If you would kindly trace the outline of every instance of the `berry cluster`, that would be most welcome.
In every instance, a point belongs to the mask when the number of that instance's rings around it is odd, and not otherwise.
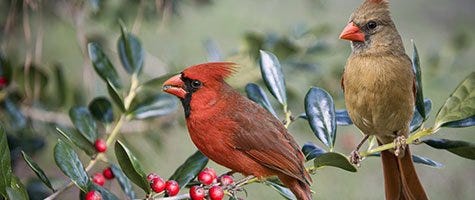
[[[180,189],[180,187],[178,183],[174,180],[167,180],[166,182],[158,175],[154,173],[150,173],[149,175],[148,173],[147,180],[149,181],[151,188],[154,192],[159,193],[165,192],[166,195],[170,196],[174,196],[178,194]]]
[[[234,181],[232,176],[226,174],[219,177],[217,177],[215,170],[211,168],[206,168],[198,174],[198,181],[202,184],[198,185],[192,186],[189,191],[190,197],[193,200],[204,200],[207,195],[210,200],[222,200],[224,197],[224,192],[223,187],[232,184]]]
[[[91,177],[93,182],[98,185],[102,186],[105,184],[106,180],[110,180],[114,178],[115,178],[111,168],[109,167],[108,167],[104,169],[102,173],[96,173]],[[92,190],[88,192],[85,197],[85,200],[102,200],[102,196],[101,195],[98,191]]]

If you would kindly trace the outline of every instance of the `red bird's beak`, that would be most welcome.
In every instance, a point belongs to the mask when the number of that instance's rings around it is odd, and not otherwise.
[[[176,96],[179,98],[184,99],[187,93],[184,89],[184,83],[181,79],[181,73],[170,78],[163,83],[162,91],[163,89],[163,91]]]
[[[353,22],[350,22],[344,29],[338,38],[352,41],[363,42],[365,41],[365,36],[363,32],[356,26],[355,26]]]

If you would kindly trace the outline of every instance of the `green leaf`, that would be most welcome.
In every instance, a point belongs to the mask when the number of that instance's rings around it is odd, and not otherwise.
[[[269,186],[275,190],[283,197],[288,200],[295,200],[297,199],[293,193],[286,187],[280,185],[271,181],[265,181],[264,183]]]
[[[421,73],[420,62],[418,53],[415,42],[413,40],[412,42],[413,46],[413,50],[412,65],[415,76],[416,94],[416,108],[418,112],[423,119],[426,119],[426,114],[423,93],[422,86]]]
[[[88,187],[91,183],[90,184],[89,178],[78,156],[71,146],[59,139],[54,149],[54,153],[55,161],[57,165],[66,176],[70,178],[72,182],[78,186],[82,191],[87,192]]]
[[[463,81],[462,81],[452,94],[447,100],[437,115],[436,119],[436,123],[435,128],[440,127],[447,123],[461,120],[475,116],[475,72],[473,72]]]
[[[187,185],[190,181],[194,179],[200,171],[204,169],[207,164],[209,159],[199,151],[197,151],[192,155],[181,165],[177,168],[173,174],[169,179],[169,180],[173,180],[177,181],[180,186],[180,188],[182,188]]]
[[[99,44],[93,42],[88,44],[88,48],[89,56],[96,72],[106,83],[110,82],[113,86],[115,88],[121,88],[121,83],[118,75],[114,67],[110,61],[104,53]]]
[[[107,189],[96,184],[92,184],[90,188],[91,189],[97,191],[101,194],[102,198],[102,200],[118,200],[120,199]]]
[[[337,110],[335,111],[336,119],[336,124],[339,126],[345,126],[353,124],[353,123],[349,115],[347,110]]]
[[[19,108],[9,96],[6,96],[0,103],[1,108],[4,109],[11,122],[14,129],[18,130],[22,129],[26,127],[27,122],[25,117]]]
[[[174,111],[178,108],[178,104],[176,99],[174,96],[160,92],[160,93],[141,95],[137,95],[132,102],[130,106],[129,112],[129,116],[131,116],[136,119],[143,119],[160,116],[166,115]]]
[[[437,168],[442,168],[443,166],[442,164],[425,157],[420,156],[416,155],[412,155],[413,162],[415,163],[422,164]]]
[[[72,145],[74,145],[84,151],[87,155],[92,156],[96,154],[97,153],[92,143],[87,140],[83,135],[78,132],[74,130],[64,131],[60,128],[56,128],[58,134],[64,137],[65,141]]]
[[[144,51],[138,38],[132,34],[127,32],[127,31],[121,23],[121,35],[119,39],[117,44],[118,48],[119,56],[122,64],[124,68],[129,74],[136,73],[140,73],[143,66],[144,60]]]
[[[138,160],[127,147],[126,147],[119,141],[118,140],[115,144],[115,154],[118,162],[125,175],[134,183],[145,191],[147,194],[151,192],[151,190],[145,174]]]
[[[427,118],[424,119],[416,109],[414,112],[412,120],[410,124],[410,131],[411,133],[419,129],[422,124]],[[426,98],[424,101],[425,111],[427,116],[429,114],[432,108],[432,102],[430,99]]]
[[[120,94],[118,89],[110,82],[108,80],[107,84],[107,88],[109,95],[122,112],[126,112],[124,111],[126,110],[123,102],[123,98],[118,94]]]
[[[329,93],[322,89],[316,87],[312,87],[306,95],[305,100],[305,110],[308,121],[312,130],[319,140],[331,149],[333,148],[335,142],[336,132],[336,120],[335,107],[332,98]]]
[[[7,197],[7,191],[4,189],[10,185],[12,177],[12,172],[10,156],[10,149],[9,151],[7,136],[4,129],[2,125],[0,123],[0,193],[5,197]]]
[[[112,123],[114,119],[112,105],[110,101],[107,98],[103,97],[97,97],[91,101],[88,107],[90,112],[95,119],[105,123]]]
[[[475,160],[475,144],[463,141],[456,140],[440,139],[424,139],[422,142],[434,148],[439,149],[444,149],[459,156],[463,157],[468,159]]]
[[[69,112],[69,115],[71,120],[76,128],[89,142],[94,143],[97,138],[97,127],[95,121],[94,121],[92,116],[88,109],[85,107],[79,106],[75,106],[77,107],[72,107]]]
[[[260,67],[262,76],[266,85],[273,96],[283,105],[287,105],[286,87],[283,73],[282,68],[277,58],[274,54],[266,51],[260,50]]]
[[[135,199],[135,193],[133,190],[132,185],[129,179],[117,165],[112,164],[111,167],[113,173],[120,186],[129,199]]]
[[[315,158],[314,163],[315,168],[317,168],[325,166],[331,166],[336,167],[352,172],[356,172],[357,170],[344,155],[339,153],[333,152],[327,152]]]
[[[257,103],[274,115],[277,119],[278,118],[277,115],[272,106],[264,91],[263,91],[261,87],[260,87],[256,84],[252,83],[248,83],[245,88],[246,92],[248,98]]]
[[[468,127],[473,126],[475,126],[475,116],[472,116],[472,117],[456,121],[449,122],[444,124],[443,127],[460,128]]]
[[[14,176],[12,176],[10,186],[6,188],[8,199],[13,200],[27,200],[29,199],[28,194],[24,186],[20,181],[18,177]]]
[[[306,158],[306,161],[312,160],[313,159],[325,153],[326,153],[326,151],[315,144],[311,142],[308,142],[304,144],[302,148],[302,151]]]
[[[34,172],[41,181],[48,187],[52,190],[54,191],[54,189],[50,181],[44,172],[33,159],[24,152],[22,150],[22,155],[24,159],[28,165]]]

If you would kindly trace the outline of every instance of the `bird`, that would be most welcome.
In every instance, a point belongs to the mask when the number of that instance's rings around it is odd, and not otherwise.
[[[410,59],[405,52],[402,40],[390,15],[388,0],[365,0],[351,15],[348,23],[340,35],[340,39],[350,40],[352,49],[351,53],[347,60],[341,82],[342,88],[344,92],[345,104],[350,117],[355,125],[362,131],[365,137],[353,153],[353,162],[357,163],[359,158],[357,152],[366,139],[371,135],[375,136],[379,144],[395,143],[395,149],[387,150],[381,152],[386,199],[391,200],[407,199],[414,200],[425,200],[427,196],[416,172],[409,147],[404,142],[409,133],[409,126],[412,118],[415,103],[416,87],[415,77]]]
[[[181,100],[184,110],[186,123],[191,140],[200,151],[210,159],[219,164],[249,177],[256,177],[261,180],[276,175],[284,185],[290,189],[298,200],[312,200],[310,185],[312,180],[304,165],[305,158],[297,143],[281,122],[272,114],[256,103],[245,97],[226,83],[225,79],[232,75],[237,69],[237,64],[229,62],[211,62],[188,67],[178,74],[170,78],[163,83],[163,91],[176,96]]]

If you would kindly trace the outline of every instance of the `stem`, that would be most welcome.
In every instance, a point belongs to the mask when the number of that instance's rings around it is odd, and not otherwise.
[[[292,122],[291,115],[292,114],[290,110],[288,110],[288,107],[286,103],[285,105],[284,103],[283,108],[285,115],[285,125],[284,123],[285,128],[289,128],[288,127],[291,123]]]

